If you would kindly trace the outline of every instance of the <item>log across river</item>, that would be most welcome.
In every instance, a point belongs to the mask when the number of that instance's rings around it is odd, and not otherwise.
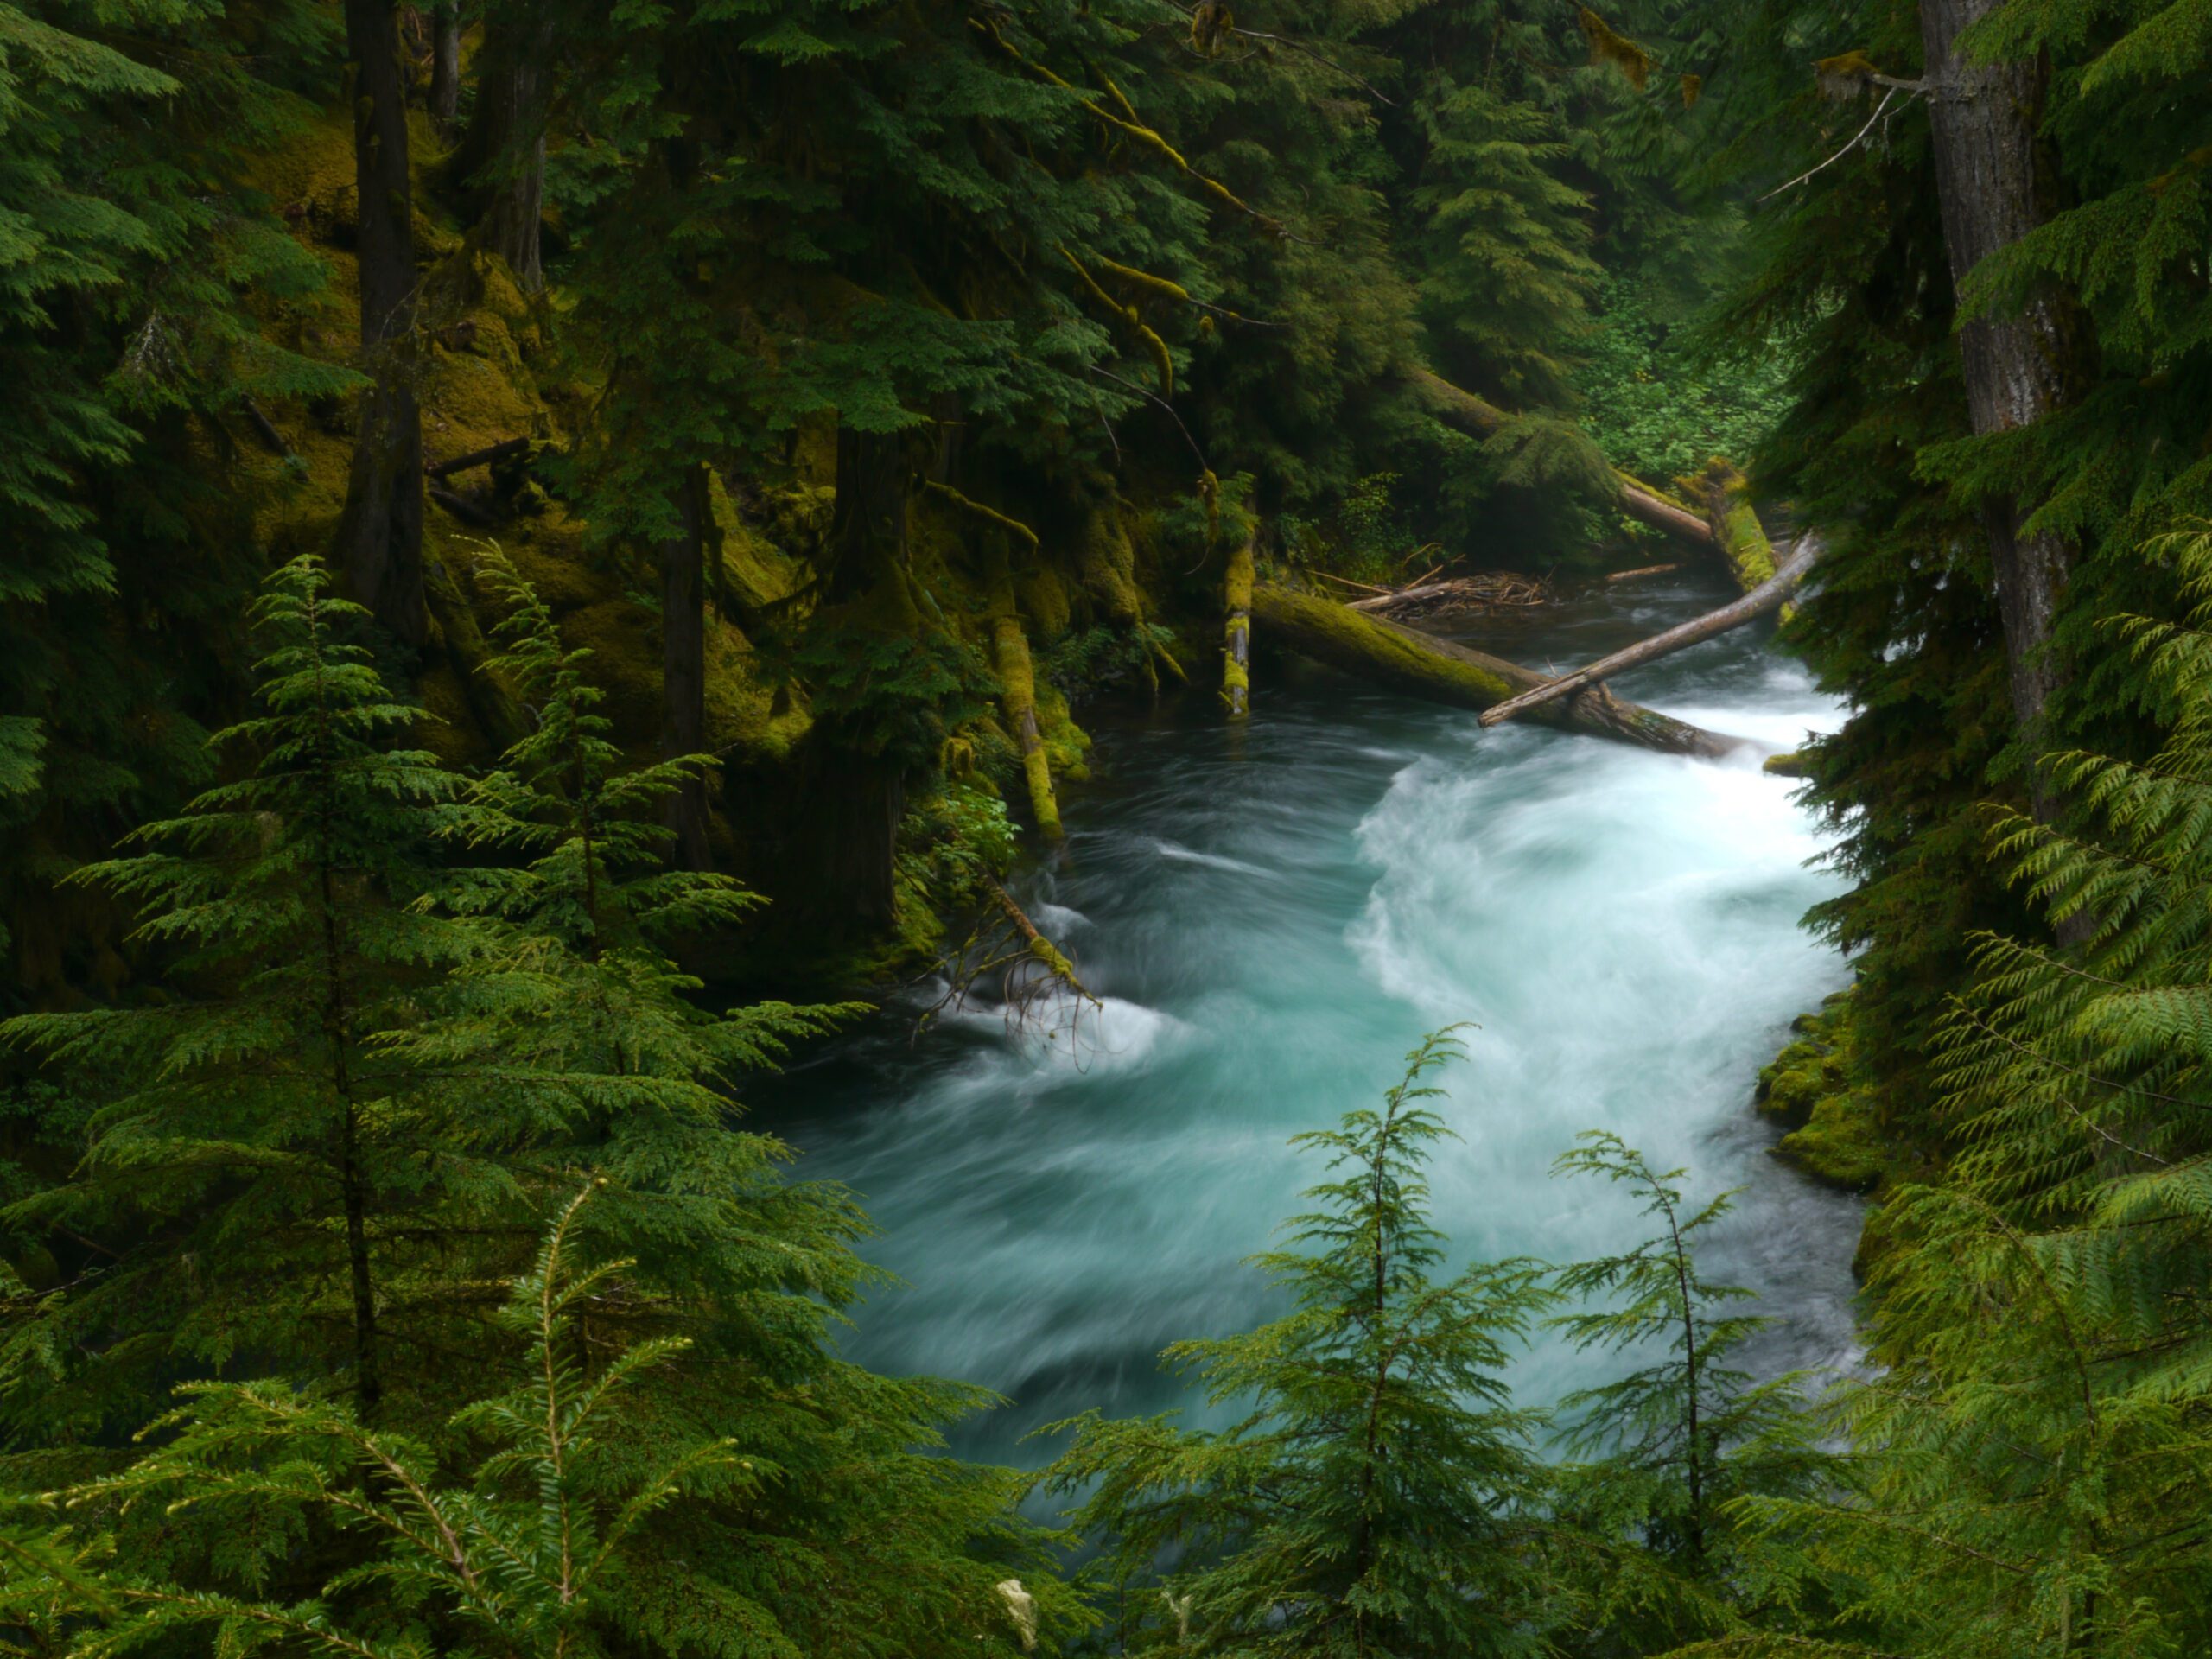
[[[1759,1357],[1771,1369],[1847,1360],[1858,1201],[1817,1189],[1766,1154],[1776,1132],[1752,1113],[1753,1082],[1796,1015],[1846,982],[1843,963],[1797,926],[1834,880],[1805,865],[1821,844],[1789,781],[1761,774],[1756,757],[1696,760],[1517,721],[1486,732],[1475,715],[1264,659],[1250,720],[1229,723],[1209,692],[1145,715],[1094,716],[1099,780],[1065,790],[1065,861],[1024,874],[1014,889],[1038,925],[1070,948],[1105,1008],[1053,1042],[1014,1040],[994,1013],[974,1010],[909,1047],[906,1025],[887,1018],[753,1096],[757,1116],[804,1151],[799,1173],[850,1183],[884,1230],[868,1254],[901,1279],[861,1307],[847,1351],[882,1370],[961,1376],[1001,1391],[1014,1403],[965,1427],[955,1442],[969,1455],[1030,1464],[1050,1456],[1026,1431],[1094,1405],[1117,1414],[1199,1407],[1154,1358],[1170,1340],[1230,1332],[1280,1311],[1241,1258],[1264,1247],[1319,1167],[1284,1142],[1379,1096],[1424,1031],[1456,1020],[1478,1021],[1442,1110],[1457,1132],[1433,1171],[1437,1218],[1459,1256],[1526,1253],[1562,1261],[1637,1238],[1643,1225],[1616,1191],[1548,1179],[1547,1166],[1584,1127],[1612,1128],[1667,1164],[1693,1166],[1696,1192],[1746,1186],[1716,1274],[1754,1285],[1777,1321]],[[1717,639],[1621,677],[1619,694],[1684,720],[1787,748],[1836,718],[1795,665],[1767,648],[1764,625]],[[1535,669],[1576,665],[1726,601],[1726,577],[1695,570],[1621,587],[1471,643]],[[1600,1363],[1540,1342],[1516,1378],[1535,1400],[1597,1378]]]

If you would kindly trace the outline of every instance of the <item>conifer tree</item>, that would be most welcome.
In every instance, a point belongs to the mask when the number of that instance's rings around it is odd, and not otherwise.
[[[353,385],[350,371],[318,364],[262,334],[254,305],[313,302],[321,268],[294,244],[250,176],[256,162],[296,131],[303,107],[293,77],[313,77],[331,62],[329,20],[312,0],[178,4],[13,8],[0,70],[0,216],[9,226],[0,259],[0,378],[11,389],[0,423],[0,902],[18,950],[9,1002],[111,976],[113,958],[99,918],[51,895],[51,880],[141,817],[167,812],[204,780],[206,726],[228,717],[241,677],[240,619],[259,574],[245,524],[253,490],[249,409],[256,397],[338,396]]]
[[[1091,1575],[1126,1650],[1156,1648],[1195,1653],[1501,1655],[1541,1652],[1546,1616],[1526,1509],[1542,1484],[1530,1440],[1538,1420],[1512,1405],[1502,1374],[1510,1344],[1551,1302],[1539,1268],[1525,1262],[1477,1266],[1442,1283],[1430,1279],[1442,1242],[1427,1221],[1427,1147],[1448,1131],[1425,1102],[1441,1093],[1425,1078],[1461,1051],[1448,1031],[1425,1040],[1381,1108],[1346,1113],[1338,1129],[1298,1136],[1343,1174],[1309,1191],[1318,1209],[1289,1223],[1296,1247],[1255,1258],[1297,1306],[1286,1318],[1236,1337],[1176,1344],[1167,1357],[1203,1377],[1211,1404],[1249,1402],[1245,1415],[1222,1432],[1182,1430],[1167,1419],[1116,1422],[1092,1414],[1063,1425],[1075,1439],[1044,1476],[1049,1490],[1084,1493],[1073,1521],[1103,1546]]]
[[[1848,1492],[1751,1504],[1766,1551],[1802,1583],[1830,1586],[1840,1606],[1836,1652],[1871,1637],[1913,1652],[1948,1656],[2188,1654],[2212,1639],[2203,1517],[2212,1407],[2212,1333],[2202,1294],[2212,1258],[2204,1177],[2212,1140],[2202,1065],[2207,950],[2207,817],[2212,762],[2204,691],[2212,677],[2212,538],[2198,531],[2156,543],[2145,563],[2175,575],[2187,620],[2117,620],[2134,702],[2169,727],[2167,742],[2146,760],[2079,753],[2053,757],[2050,775],[2082,806],[2081,832],[2063,835],[2017,808],[1998,823],[1998,857],[2037,902],[2086,923],[2082,947],[2061,952],[2037,937],[1984,938],[1974,982],[1952,1005],[1941,1047],[1942,1121],[1960,1150],[1938,1184],[1905,1188],[1888,1202],[1872,1335],[1883,1374],[1842,1394],[1837,1420],[1858,1448]]]
[[[217,746],[250,755],[246,775],[203,791],[180,817],[146,825],[136,837],[153,849],[88,868],[76,877],[137,909],[142,941],[166,957],[178,994],[155,1004],[17,1018],[5,1033],[105,1098],[75,1177],[16,1206],[15,1219],[86,1238],[102,1261],[91,1282],[12,1333],[15,1414],[49,1411],[43,1392],[67,1379],[73,1403],[47,1433],[96,1430],[166,1375],[238,1362],[346,1374],[365,1420],[376,1416],[396,1366],[426,1364],[443,1310],[416,1300],[407,1281],[435,1258],[421,1219],[442,1204],[480,1202],[481,1172],[448,1156],[413,1091],[420,1077],[383,1046],[419,1017],[421,991],[470,952],[468,931],[417,904],[437,882],[436,842],[454,823],[456,785],[428,753],[397,747],[418,711],[392,700],[362,649],[340,639],[359,608],[323,593],[321,565],[310,556],[272,575],[254,615],[268,649],[260,666],[262,714],[221,734]]]
[[[1579,1580],[1591,1600],[1591,1624],[1643,1644],[1741,1615],[1725,1599],[1755,1597],[1734,1533],[1730,1506],[1744,1497],[1802,1494],[1823,1484],[1825,1461],[1812,1445],[1813,1419],[1794,1376],[1758,1380],[1742,1368],[1740,1351],[1767,1319],[1737,1311],[1754,1293],[1705,1279],[1697,1259],[1703,1236],[1730,1212],[1732,1193],[1723,1192],[1693,1211],[1683,1200],[1684,1170],[1661,1172],[1611,1132],[1590,1131],[1555,1165],[1556,1173],[1597,1177],[1623,1186],[1664,1230],[1630,1250],[1562,1268],[1555,1282],[1563,1294],[1598,1304],[1551,1320],[1577,1351],[1607,1352],[1644,1363],[1615,1380],[1572,1392],[1561,1402],[1564,1449],[1582,1461],[1570,1468],[1557,1502],[1574,1539],[1592,1551],[1579,1560],[1572,1548],[1554,1558],[1562,1576]]]
[[[219,1650],[263,1649],[391,1659],[438,1654],[517,1654],[543,1659],[595,1653],[784,1655],[877,1651],[877,1643],[817,1644],[787,1599],[759,1599],[700,1571],[699,1535],[747,1508],[768,1508],[804,1474],[790,1454],[677,1429],[673,1437],[641,1397],[645,1385],[683,1366],[689,1344],[680,1335],[635,1340],[606,1335],[606,1312],[653,1293],[629,1261],[590,1262],[581,1218],[600,1186],[589,1183],[558,1212],[532,1265],[515,1280],[498,1319],[515,1340],[491,1392],[454,1410],[445,1439],[468,1452],[464,1476],[432,1441],[365,1424],[347,1404],[280,1381],[194,1383],[181,1406],[149,1427],[150,1448],[124,1470],[62,1493],[68,1528],[0,1550],[0,1602],[12,1611],[74,1614],[76,1653],[89,1658],[213,1641]],[[1030,1651],[1070,1628],[1065,1598],[979,1582],[950,1607],[919,1573],[889,1650],[918,1656]],[[1046,1563],[1033,1548],[1003,1563],[1037,1576]],[[931,1541],[957,1549],[958,1533]]]

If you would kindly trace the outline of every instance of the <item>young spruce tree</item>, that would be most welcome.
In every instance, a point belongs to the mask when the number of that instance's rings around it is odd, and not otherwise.
[[[428,753],[397,747],[420,714],[391,696],[362,650],[342,639],[361,612],[327,594],[320,563],[302,557],[273,575],[254,611],[269,650],[260,666],[262,714],[219,734],[217,747],[251,751],[250,770],[200,794],[181,817],[139,830],[149,850],[86,868],[75,877],[137,909],[143,944],[168,955],[172,995],[130,1007],[19,1017],[0,1030],[103,1102],[75,1176],[16,1205],[11,1215],[81,1253],[74,1288],[10,1332],[10,1419],[49,1440],[119,1425],[175,1376],[227,1366],[346,1377],[364,1420],[377,1418],[397,1371],[432,1372],[451,1307],[429,1288],[466,1267],[447,1258],[433,1219],[486,1201],[487,1172],[450,1151],[424,1114],[423,1073],[387,1046],[420,1018],[423,992],[474,949],[471,931],[417,903],[440,881],[435,845],[454,825],[457,784]]]
[[[1443,1242],[1427,1222],[1427,1145],[1448,1131],[1423,1102],[1441,1093],[1424,1078],[1461,1051],[1448,1031],[1424,1041],[1381,1109],[1349,1112],[1338,1129],[1301,1135],[1293,1143],[1325,1152],[1341,1177],[1309,1190],[1319,1208],[1290,1222],[1295,1247],[1256,1260],[1297,1302],[1287,1317],[1240,1336],[1176,1344],[1167,1357],[1204,1377],[1211,1402],[1250,1401],[1245,1416],[1220,1433],[1182,1430],[1166,1419],[1110,1422],[1093,1414],[1072,1421],[1073,1442],[1043,1477],[1050,1491],[1088,1491],[1074,1521],[1103,1544],[1090,1576],[1127,1650],[1297,1655],[1508,1655],[1541,1652],[1542,1588],[1532,1572],[1526,1507],[1541,1485],[1533,1414],[1513,1408],[1501,1375],[1509,1347],[1550,1304],[1539,1267],[1522,1261],[1478,1266],[1444,1283],[1430,1279]]]

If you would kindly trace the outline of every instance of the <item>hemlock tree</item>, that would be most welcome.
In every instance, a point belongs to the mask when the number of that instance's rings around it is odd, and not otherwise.
[[[1849,1502],[1773,1501],[1755,1507],[1769,1547],[1803,1582],[1832,1583],[1880,1642],[1945,1658],[2196,1654],[2212,1643],[2205,1472],[2212,1467],[2212,1326],[2203,1293],[2212,1272],[2212,1098],[2204,1071],[2212,916],[2212,537],[2200,531],[2154,542],[2141,563],[2172,573],[2185,622],[2126,619],[2114,626],[2133,699],[2169,726],[2165,744],[2144,761],[2079,753],[2053,758],[2049,775],[2082,805],[2080,833],[2063,836],[2017,810],[1998,825],[1998,855],[2037,901],[2087,925],[2081,950],[2060,951],[2032,936],[1983,939],[1976,980],[1953,1005],[1940,1053],[1942,1119],[1962,1148],[1939,1186],[1905,1189],[1889,1204],[1896,1241],[1879,1260],[1872,1340],[1886,1371],[1840,1402],[1861,1466]]]
[[[70,1651],[92,1659],[213,1639],[220,1651],[267,1648],[363,1659],[426,1659],[429,1654],[503,1654],[550,1659],[597,1654],[839,1655],[877,1650],[877,1642],[817,1643],[790,1610],[702,1573],[698,1543],[734,1510],[775,1505],[800,1478],[776,1452],[666,1425],[643,1396],[647,1385],[684,1366],[690,1344],[681,1335],[630,1340],[606,1325],[607,1313],[658,1292],[630,1261],[590,1261],[581,1218],[603,1185],[589,1183],[565,1205],[499,1314],[512,1351],[491,1392],[454,1412],[442,1440],[467,1453],[459,1460],[430,1441],[366,1425],[346,1404],[281,1381],[191,1384],[180,1408],[152,1426],[155,1446],[122,1471],[63,1493],[70,1529],[0,1546],[0,1606],[75,1626]],[[912,1578],[901,1654],[1015,1655],[1071,1629],[1075,1610],[1043,1580],[1046,1564],[1034,1547],[1002,1565],[1028,1570],[1044,1593],[982,1579],[955,1610],[935,1607],[926,1576]],[[931,1635],[946,1623],[965,1625],[950,1642]]]
[[[166,813],[207,779],[204,723],[229,715],[240,677],[241,616],[260,572],[248,523],[266,466],[248,434],[252,398],[337,396],[355,384],[350,371],[315,363],[263,334],[256,307],[312,305],[324,276],[251,181],[256,164],[296,134],[306,109],[291,78],[314,78],[331,60],[331,22],[316,0],[124,3],[9,7],[0,32],[0,381],[10,389],[0,418],[0,949],[12,944],[13,999],[114,981],[122,972],[101,907],[54,891],[54,880],[143,817]]]
[[[238,1363],[346,1376],[364,1419],[375,1419],[399,1368],[431,1371],[448,1311],[428,1289],[449,1274],[429,1217],[483,1205],[498,1180],[473,1160],[452,1155],[419,1090],[422,1076],[384,1046],[421,1018],[423,994],[474,948],[470,930],[417,905],[439,880],[435,843],[453,824],[458,784],[426,753],[397,747],[419,711],[392,699],[363,652],[338,637],[362,612],[324,593],[321,563],[302,557],[272,575],[253,616],[270,648],[260,666],[262,715],[219,734],[218,747],[253,752],[248,773],[203,792],[180,817],[144,826],[137,838],[156,849],[86,868],[75,878],[137,908],[143,942],[168,957],[169,995],[134,1007],[20,1017],[0,1029],[102,1100],[81,1167],[69,1181],[16,1205],[12,1218],[79,1242],[99,1269],[10,1333],[10,1417],[51,1440],[113,1426],[167,1376]]]
[[[1551,1303],[1540,1267],[1520,1262],[1478,1266],[1444,1283],[1430,1280],[1443,1241],[1427,1223],[1427,1147],[1448,1131],[1423,1102],[1441,1093],[1424,1079],[1462,1050],[1449,1031],[1425,1040],[1380,1109],[1349,1112],[1338,1129],[1298,1136],[1343,1174],[1309,1191],[1319,1208],[1289,1223],[1296,1246],[1256,1260],[1298,1305],[1287,1318],[1240,1336],[1176,1344],[1167,1357],[1202,1376],[1211,1403],[1249,1400],[1248,1414],[1220,1433],[1185,1431],[1166,1418],[1116,1422],[1092,1414],[1063,1425],[1074,1440],[1041,1478],[1047,1491],[1088,1493],[1071,1516],[1103,1548],[1087,1575],[1127,1648],[1253,1655],[1530,1654],[1542,1651],[1545,1611],[1525,1510],[1543,1484],[1531,1443],[1539,1419],[1512,1406],[1501,1375],[1510,1346]]]
[[[1738,1311],[1755,1293],[1705,1279],[1696,1261],[1700,1236],[1729,1213],[1733,1192],[1723,1192],[1694,1211],[1683,1202],[1684,1170],[1660,1171],[1611,1132],[1591,1131],[1555,1165],[1556,1173],[1598,1177],[1625,1187],[1663,1230],[1629,1251],[1560,1269],[1558,1289],[1592,1306],[1551,1320],[1576,1350],[1615,1353],[1645,1362],[1617,1380],[1571,1393],[1561,1402],[1563,1447],[1580,1461],[1565,1470],[1556,1502],[1574,1547],[1557,1558],[1562,1578],[1589,1597],[1584,1618],[1593,1628],[1649,1650],[1707,1626],[1733,1624],[1761,1595],[1757,1573],[1747,1570],[1731,1506],[1747,1496],[1802,1495],[1829,1478],[1829,1459],[1816,1447],[1816,1424],[1795,1374],[1759,1381],[1740,1367],[1740,1349],[1768,1320]]]

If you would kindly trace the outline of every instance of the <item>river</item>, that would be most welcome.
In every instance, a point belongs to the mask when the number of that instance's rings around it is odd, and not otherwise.
[[[1694,1193],[1744,1188],[1707,1268],[1757,1289],[1773,1323],[1754,1358],[1762,1370],[1847,1364],[1858,1200],[1817,1188],[1768,1155],[1777,1132],[1751,1110],[1756,1072],[1784,1040],[1789,1020],[1847,982],[1843,962],[1798,925],[1837,879],[1808,865],[1822,847],[1816,824],[1752,759],[1704,763],[1519,723],[1485,732],[1472,715],[1389,696],[1320,671],[1268,665],[1242,730],[1204,693],[1144,713],[1092,714],[1096,780],[1063,791],[1069,847],[1017,886],[1039,925],[1067,946],[1106,1008],[1048,1039],[975,1007],[910,1045],[911,1010],[895,1010],[755,1096],[756,1118],[803,1150],[802,1174],[849,1183],[883,1230],[867,1253],[900,1280],[861,1307],[844,1350],[875,1370],[965,1377],[1009,1398],[955,1433],[963,1454],[1032,1465],[1052,1453],[1029,1430],[1083,1409],[1209,1415],[1154,1359],[1169,1341],[1236,1331],[1281,1310],[1245,1257],[1265,1248],[1320,1167],[1286,1142],[1381,1096],[1425,1031],[1468,1020],[1469,1059],[1445,1075],[1452,1129],[1432,1167],[1435,1218],[1460,1257],[1525,1255],[1562,1262],[1630,1243],[1648,1228],[1618,1189],[1548,1174],[1580,1128],[1609,1128],[1690,1177]],[[1698,723],[1788,748],[1839,715],[1755,626],[1622,677],[1615,691]],[[1535,666],[1573,666],[1726,598],[1701,575],[1616,586],[1505,629],[1466,628],[1460,637]],[[1524,1399],[1544,1401],[1611,1373],[1611,1362],[1538,1339],[1515,1373]]]

